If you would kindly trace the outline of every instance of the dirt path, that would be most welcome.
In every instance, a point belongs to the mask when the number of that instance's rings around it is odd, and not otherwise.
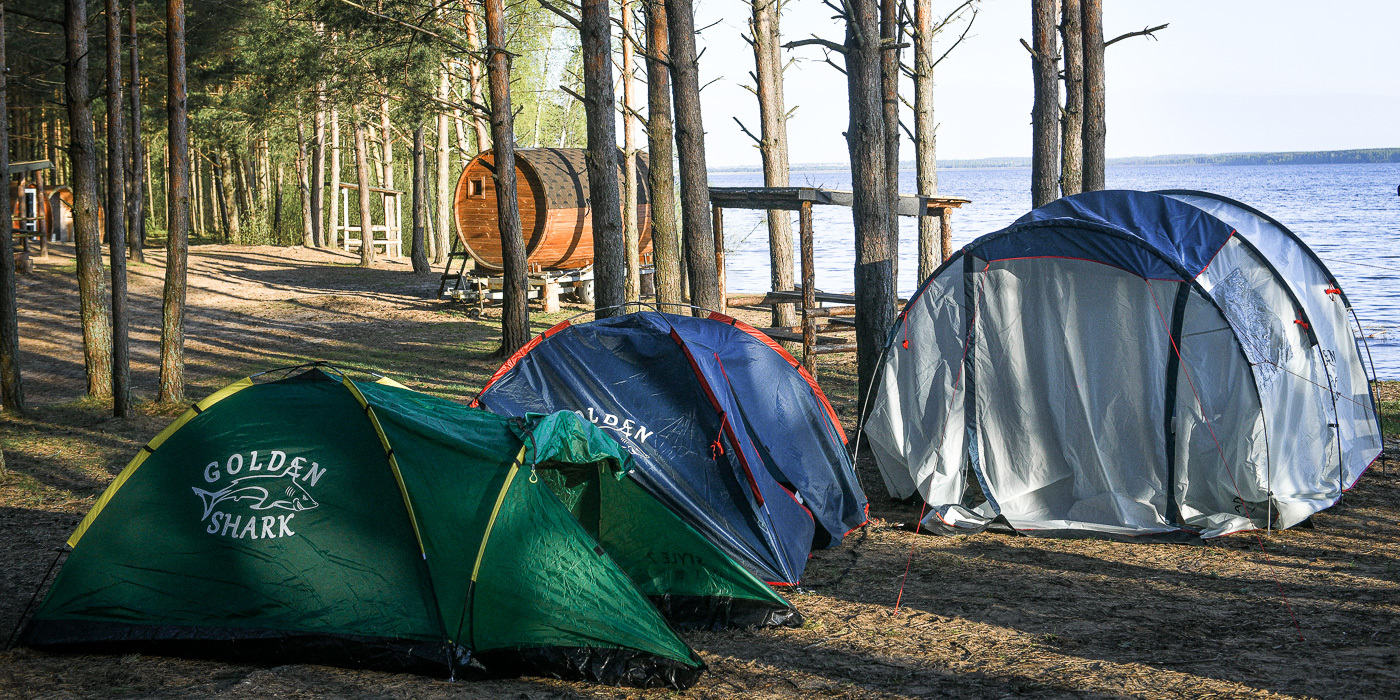
[[[1145,697],[1394,697],[1400,685],[1400,463],[1377,465],[1340,505],[1314,518],[1317,526],[1267,536],[1267,557],[1252,536],[1234,536],[1204,547],[1017,538],[991,534],[952,538],[917,536],[906,527],[917,519],[917,508],[884,498],[872,462],[861,459],[862,479],[872,490],[872,524],[838,548],[815,553],[796,603],[809,621],[802,629],[688,635],[711,669],[684,698]],[[432,299],[437,277],[414,277],[398,262],[360,271],[348,255],[294,249],[200,246],[191,257],[189,348],[191,398],[255,371],[316,359],[385,372],[414,387],[460,399],[470,397],[495,367],[496,329]],[[145,404],[131,421],[115,421],[101,405],[81,399],[84,385],[71,257],[61,250],[21,284],[23,360],[32,416],[0,419],[0,439],[12,472],[0,478],[0,633],[8,633],[72,527],[133,452],[168,421],[170,413]],[[19,697],[117,696],[652,697],[671,695],[534,679],[472,683],[299,665],[264,667],[142,656],[58,656],[17,648],[0,654],[0,695]],[[133,372],[139,400],[155,393],[161,258],[153,264],[133,269]],[[835,359],[821,365],[821,381],[848,422],[854,417],[850,363]],[[906,567],[909,571],[899,614],[892,612]],[[533,319],[541,329],[577,311],[557,315]]]

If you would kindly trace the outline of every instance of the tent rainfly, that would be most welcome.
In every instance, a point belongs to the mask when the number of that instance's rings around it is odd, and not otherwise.
[[[69,540],[72,552],[24,635],[27,645],[57,650],[131,652],[328,664],[459,676],[533,674],[644,687],[687,688],[705,666],[646,597],[679,599],[685,611],[701,616],[737,599],[787,610],[787,603],[624,477],[631,460],[608,435],[569,412],[512,420],[402,388],[390,382],[355,382],[313,367],[276,381],[241,380],[202,400],[147,444],[105,492]]]
[[[917,492],[933,507],[924,524],[944,534],[1008,526],[1024,533],[1188,540],[1252,528],[1291,527],[1337,502],[1381,452],[1380,427],[1347,297],[1320,259],[1284,225],[1245,205],[1207,192],[1100,191],[1065,198],[1032,211],[1004,230],[979,238],[948,259],[922,286],[897,318],[866,427],[889,493],[900,498]]]
[[[836,546],[848,532],[865,523],[867,503],[846,448],[844,430],[816,382],[791,355],[754,328],[717,312],[699,318],[646,310],[578,325],[563,322],[533,339],[495,373],[476,401],[491,410],[508,416],[570,409],[615,437],[634,455],[635,481],[754,574],[773,585],[797,585],[812,548]]]

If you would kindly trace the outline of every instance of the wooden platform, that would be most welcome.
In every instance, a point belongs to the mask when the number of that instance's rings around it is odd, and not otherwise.
[[[803,319],[801,328],[767,328],[759,330],[777,340],[802,343],[802,363],[815,376],[815,355],[856,351],[856,345],[841,337],[818,336],[817,318],[826,318],[828,323],[819,329],[828,332],[847,332],[855,327],[855,295],[824,293],[815,290],[814,238],[811,208],[816,205],[837,206],[853,206],[854,194],[848,191],[809,187],[710,187],[709,191],[712,209],[716,261],[721,299],[726,298],[723,226],[724,208],[799,211],[802,286],[796,291],[775,290],[768,293],[759,304],[769,306],[791,304],[799,308]],[[966,198],[900,194],[895,212],[901,216],[934,217],[938,219],[946,260],[951,236],[951,210],[971,202]]]

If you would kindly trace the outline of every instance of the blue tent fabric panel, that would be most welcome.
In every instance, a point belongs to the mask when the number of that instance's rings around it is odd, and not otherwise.
[[[822,531],[822,546],[838,544],[845,534],[865,522],[864,494],[854,476],[854,466],[844,445],[843,437],[800,374],[781,360],[771,348],[730,324],[679,316],[670,321],[690,348],[702,348],[715,365],[707,368],[707,376],[715,386],[714,368],[718,367],[720,379],[737,397],[736,407],[773,478],[793,488]],[[808,468],[811,463],[838,465],[833,473]]]
[[[1195,207],[1175,199],[1152,193],[1117,190],[1104,190],[1084,193],[1056,200],[1022,216],[1016,223],[1068,219],[1112,227],[1144,242],[1147,248],[1158,251],[1161,256],[1186,272],[1188,281],[1199,275],[1233,234],[1233,229],[1221,220]],[[1038,248],[1041,256],[1073,257],[1111,264],[1149,279],[1181,279],[1179,273],[1163,266],[1155,255],[1127,250],[1131,243],[1122,239],[1100,242],[1096,248],[1086,249],[1060,229],[1049,229],[1045,240],[1029,246]],[[1011,256],[997,252],[999,259]]]
[[[572,409],[610,433],[635,456],[635,480],[732,557],[771,584],[798,584],[812,546],[831,546],[864,521],[866,504],[841,434],[824,401],[788,359],[727,317],[698,318],[649,311],[557,329],[508,362],[477,400],[492,411],[508,415]]]
[[[567,327],[555,335],[568,343],[541,343],[480,397],[482,406],[504,415],[574,410],[606,431],[634,455],[636,468],[633,476],[641,486],[679,514],[733,558],[746,564],[763,566],[755,573],[775,581],[780,567],[768,553],[771,547],[761,534],[766,528],[752,509],[739,507],[749,499],[743,479],[716,469],[712,446],[721,433],[720,421],[698,384],[679,346],[665,334],[637,333],[633,323],[594,324]]]

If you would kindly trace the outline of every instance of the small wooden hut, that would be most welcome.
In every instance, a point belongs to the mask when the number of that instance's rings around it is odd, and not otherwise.
[[[584,148],[534,148],[516,150],[517,195],[528,263],[541,269],[575,269],[591,265],[593,256],[592,219],[589,207],[589,186]],[[487,270],[501,270],[502,262],[494,176],[494,153],[486,150],[471,161],[460,176],[454,199],[454,217],[457,235],[478,266]],[[651,226],[647,179],[649,161],[646,153],[639,153],[638,203],[639,251],[644,257],[651,249]]]

